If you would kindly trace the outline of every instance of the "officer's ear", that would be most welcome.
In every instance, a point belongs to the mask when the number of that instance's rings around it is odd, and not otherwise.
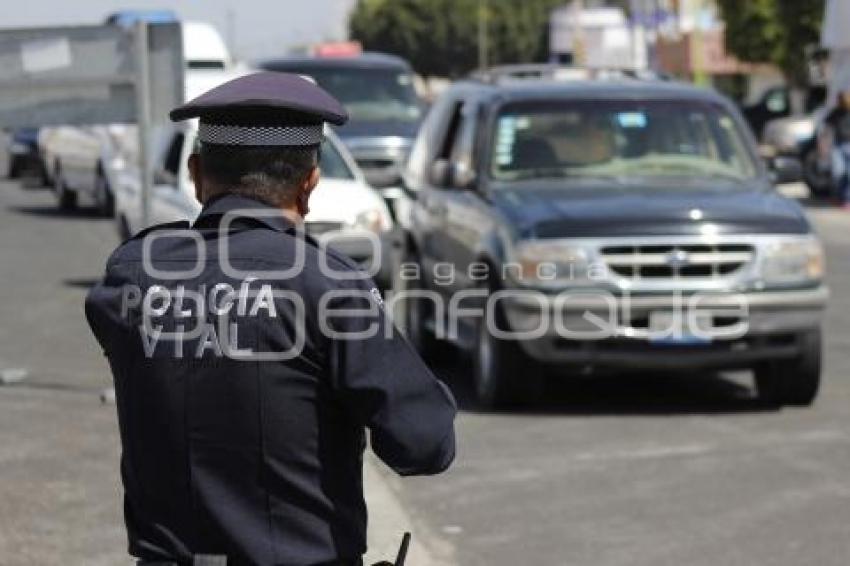
[[[306,177],[304,187],[307,193],[311,192],[315,188],[318,183],[320,179],[320,170],[318,166],[314,166],[310,172]]]
[[[304,178],[298,188],[295,205],[298,213],[302,218],[306,216],[309,211],[309,199],[312,192],[319,182],[320,174],[318,166],[314,166]]]
[[[193,153],[189,155],[187,163],[189,174],[195,188],[195,195],[197,200],[202,203],[204,202],[203,197],[203,176],[201,173],[200,157],[198,153]]]

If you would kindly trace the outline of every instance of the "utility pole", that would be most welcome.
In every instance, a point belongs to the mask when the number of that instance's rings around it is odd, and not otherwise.
[[[572,8],[574,13],[573,22],[573,48],[572,65],[582,67],[586,62],[584,29],[582,23],[582,15],[584,12],[584,0],[573,0]]]
[[[150,220],[150,196],[153,182],[149,150],[151,123],[151,104],[150,85],[151,79],[150,72],[148,26],[146,21],[141,19],[135,24],[136,62],[136,101],[138,144],[138,162],[140,174],[140,185],[139,197],[141,201],[141,227],[146,229]]]
[[[237,59],[236,40],[236,14],[232,8],[227,8],[226,13],[226,31],[228,46],[232,59]]]
[[[481,71],[485,70],[488,66],[489,53],[488,20],[488,0],[479,0],[478,7],[478,66]]]

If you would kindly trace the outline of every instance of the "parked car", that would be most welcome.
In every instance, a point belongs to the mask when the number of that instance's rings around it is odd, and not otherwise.
[[[381,196],[369,186],[353,160],[333,132],[328,131],[321,153],[321,179],[310,199],[310,212],[305,223],[305,230],[322,244],[331,246],[373,271],[377,283],[385,288],[392,278],[391,245],[393,235],[393,221]],[[196,139],[196,123],[192,122],[175,128],[158,150],[152,190],[149,203],[150,218],[147,224],[142,223],[139,175],[129,159],[126,168],[117,178],[116,191],[116,220],[120,236],[126,239],[149,225],[195,218],[201,209],[188,170],[187,161]]]
[[[12,179],[18,178],[25,174],[30,174],[40,179],[43,184],[47,184],[46,173],[38,145],[38,128],[20,128],[12,131],[8,137],[7,145],[8,159],[8,165],[7,176]]]
[[[59,207],[67,210],[75,208],[82,199],[93,205],[105,216],[113,217],[115,202],[113,191],[113,162],[121,160],[121,155],[137,145],[137,130],[134,125],[112,124],[108,125],[46,127],[40,131],[38,144],[45,163],[46,176],[52,180]],[[213,26],[201,22],[184,22],[182,26],[184,55],[187,67],[186,86],[186,100],[230,78],[234,78],[249,69],[233,69],[227,47]],[[108,22],[117,25],[131,25],[135,18],[145,17],[151,19],[159,17],[159,12],[137,14],[131,11],[110,16]]]
[[[756,101],[742,108],[742,113],[758,139],[762,138],[766,125],[771,121],[792,116],[791,92],[788,86],[782,85],[777,85],[766,89]],[[802,112],[808,113],[813,112],[824,104],[826,100],[827,91],[825,85],[811,85],[805,92],[804,96]]]
[[[819,153],[817,140],[818,134],[828,113],[827,106],[821,106],[810,113],[802,116],[794,116],[772,120],[766,124],[762,139],[762,144],[768,147],[771,152],[778,156],[789,156],[797,158],[801,162],[803,179],[814,196],[823,197],[831,196],[834,191],[832,176],[829,166],[825,164]]]
[[[370,184],[378,188],[390,187],[398,184],[402,170],[422,117],[422,106],[415,91],[413,74],[408,62],[393,55],[366,52],[355,56],[345,57],[291,57],[260,62],[259,67],[268,70],[296,73],[310,77],[344,104],[350,115],[349,123],[337,129],[337,133],[351,152]]]
[[[413,147],[404,179],[411,212],[400,218],[406,231],[405,258],[395,278],[402,323],[411,341],[426,354],[443,339],[472,353],[476,394],[484,406],[506,405],[540,384],[534,363],[589,373],[611,369],[698,370],[732,368],[753,369],[758,395],[773,402],[805,405],[815,401],[820,381],[821,325],[828,292],[824,282],[822,247],[799,205],[776,192],[750,132],[734,105],[716,92],[663,81],[545,81],[473,82],[457,82],[432,108]],[[503,334],[541,329],[540,333],[517,340]],[[489,305],[493,319],[487,325],[479,310]]]
[[[743,107],[742,112],[756,137],[761,138],[765,125],[772,120],[789,116],[791,112],[791,104],[789,91],[786,86],[780,85],[769,88],[760,96],[758,100],[751,104]]]

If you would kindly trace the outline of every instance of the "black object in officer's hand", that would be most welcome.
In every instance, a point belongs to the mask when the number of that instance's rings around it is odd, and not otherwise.
[[[387,561],[383,561],[375,564],[372,566],[404,566],[411,538],[411,534],[408,532],[404,532],[403,539],[394,564]]]

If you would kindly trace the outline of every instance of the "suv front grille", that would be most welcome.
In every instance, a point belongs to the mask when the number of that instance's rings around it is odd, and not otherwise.
[[[748,244],[721,244],[639,245],[623,245],[602,247],[601,252],[602,259],[610,271],[624,277],[635,279],[667,279],[696,278],[717,279],[733,274],[751,262],[754,256],[754,247]]]

